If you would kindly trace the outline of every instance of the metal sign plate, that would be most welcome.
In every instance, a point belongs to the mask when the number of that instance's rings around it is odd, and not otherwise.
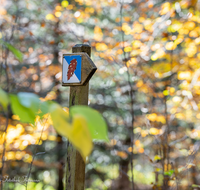
[[[79,52],[81,53],[63,54],[63,62],[62,83],[63,86],[77,86],[86,85],[97,69],[95,65],[88,55],[87,53]]]
[[[69,56],[63,56],[63,83],[81,83],[81,71],[82,59],[81,55],[71,55]]]

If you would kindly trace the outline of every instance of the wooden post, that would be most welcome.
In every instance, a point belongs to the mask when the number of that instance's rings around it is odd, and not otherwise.
[[[65,190],[84,190],[85,178],[85,164],[79,152],[73,147],[71,143],[68,143],[67,153],[66,170],[66,186]],[[76,105],[88,105],[88,100],[89,82],[88,82],[82,86],[70,86],[70,92],[69,107]],[[77,44],[79,45],[75,45],[72,49],[72,53],[77,53],[84,52],[88,54],[89,57],[91,54],[91,48],[89,45],[83,44]]]

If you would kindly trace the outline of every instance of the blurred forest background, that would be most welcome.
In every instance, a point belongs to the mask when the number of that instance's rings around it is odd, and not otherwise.
[[[0,87],[9,93],[26,92],[32,92],[38,94],[43,100],[55,100],[64,107],[68,107],[69,93],[69,87],[61,87],[62,53],[69,53],[74,45],[83,43],[88,44],[92,47],[92,59],[99,69],[90,81],[89,105],[101,112],[108,124],[110,143],[96,143],[93,151],[88,160],[86,168],[86,190],[140,190],[160,189],[189,190],[200,188],[200,155],[199,151],[200,143],[200,53],[200,1],[194,0],[165,1],[160,0],[49,0],[0,0]],[[0,127],[1,131],[0,146],[0,153],[1,161],[4,150],[6,159],[3,168],[0,160],[0,175],[18,178],[22,179],[29,174],[30,164],[34,158],[30,178],[40,182],[29,182],[27,189],[22,183],[4,183],[4,189],[21,190],[25,189],[46,190],[63,190],[64,168],[67,140],[56,134],[54,129],[48,121],[44,123],[36,121],[35,126],[28,124],[19,123],[18,116],[9,112],[9,122],[5,144],[3,138],[5,134],[4,126],[7,121],[5,113],[0,108]],[[40,142],[41,130],[43,131]]]

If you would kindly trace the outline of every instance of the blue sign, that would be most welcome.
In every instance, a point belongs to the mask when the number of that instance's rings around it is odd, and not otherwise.
[[[82,59],[81,55],[72,55],[68,56],[64,56],[63,59],[63,82],[66,83],[80,83],[81,81],[81,69]]]

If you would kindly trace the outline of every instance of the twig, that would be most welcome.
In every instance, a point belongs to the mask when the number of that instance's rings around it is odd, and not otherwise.
[[[50,116],[48,116],[45,121],[45,123],[43,126],[39,140],[36,146],[35,147],[34,153],[30,166],[26,181],[25,186],[26,186],[26,190],[27,190],[28,184],[28,180],[30,176],[33,164],[35,157],[40,154],[44,154],[44,152],[40,153],[42,152],[36,153],[38,149],[38,147],[40,143],[44,129],[45,124],[46,124],[47,120],[49,117]]]
[[[124,2],[125,1],[121,0],[120,14],[121,16],[121,25],[122,41],[122,45],[123,47],[122,47],[124,58],[125,65],[127,69],[128,83],[128,84],[130,88],[131,107],[131,115],[132,119],[131,126],[131,131],[130,133],[131,141],[130,143],[133,150],[134,142],[134,112],[133,105],[134,107],[133,92],[131,83],[131,79],[129,69],[127,65],[126,54],[124,50],[125,46],[124,48],[124,40],[125,41],[124,37],[124,33],[122,29],[123,13],[122,15],[123,10],[123,6]],[[132,150],[131,152],[131,176],[132,190],[136,189],[135,188],[134,185],[134,181],[133,164],[134,154]]]

